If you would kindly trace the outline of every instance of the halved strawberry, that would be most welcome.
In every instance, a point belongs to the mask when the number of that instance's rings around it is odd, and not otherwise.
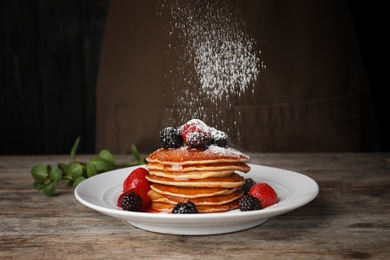
[[[138,188],[142,190],[147,193],[150,189],[150,184],[149,180],[146,179],[146,176],[150,174],[149,173],[148,170],[142,167],[139,167],[132,171],[129,175],[125,180],[123,184],[123,193],[135,188]]]
[[[258,183],[254,185],[253,185],[249,191],[249,195],[254,197],[258,199],[262,208],[268,207],[278,203],[279,200],[275,191],[269,184],[265,183]]]

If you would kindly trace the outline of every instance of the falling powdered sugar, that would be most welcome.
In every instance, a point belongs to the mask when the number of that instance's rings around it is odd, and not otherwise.
[[[172,58],[173,67],[169,72],[172,82],[173,89],[172,93],[176,98],[173,110],[179,110],[177,114],[181,116],[180,120],[185,121],[189,118],[197,118],[201,119],[209,124],[228,131],[229,127],[234,128],[235,122],[228,121],[229,115],[232,109],[232,99],[235,103],[244,92],[254,91],[254,85],[261,71],[265,67],[260,59],[260,51],[256,51],[254,38],[250,37],[246,31],[246,24],[240,16],[240,3],[234,0],[173,0],[171,1],[161,1],[162,12],[169,12],[171,21],[170,28],[166,28],[166,33],[170,36],[171,42],[167,48],[167,53],[176,58]]]

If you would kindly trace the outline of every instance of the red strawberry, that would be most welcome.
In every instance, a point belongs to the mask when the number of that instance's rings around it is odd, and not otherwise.
[[[254,185],[253,185],[251,189],[249,191],[249,195],[250,195],[258,199],[262,208],[265,208],[273,205],[277,203],[279,200],[275,191],[271,186],[266,183],[258,183]]]
[[[132,171],[129,175],[125,180],[123,184],[123,193],[135,188],[138,188],[142,190],[147,193],[150,189],[150,183],[146,178],[146,176],[150,174],[149,173],[146,168],[139,167]]]
[[[199,149],[203,149],[207,147],[210,143],[211,141],[211,132],[209,127],[202,121],[198,119],[192,119],[182,126],[181,131],[184,144],[190,147],[191,148]]]
[[[117,201],[117,206],[120,207],[121,207],[121,202],[123,197],[133,192],[140,196],[142,198],[142,202],[141,206],[139,210],[141,211],[145,211],[146,210],[150,207],[151,201],[151,200],[148,194],[143,190],[139,188],[133,188],[135,189],[131,189],[126,192],[122,193],[119,197]]]

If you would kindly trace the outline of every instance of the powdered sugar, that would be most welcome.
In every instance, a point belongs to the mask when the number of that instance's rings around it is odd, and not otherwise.
[[[187,146],[183,146],[175,149],[165,149],[161,148],[149,155],[146,159],[149,162],[156,162],[163,163],[167,165],[177,165],[198,164],[202,164],[221,162],[231,162],[235,163],[248,161],[250,157],[233,148],[227,147],[221,147],[214,145],[210,145],[207,149],[203,150],[191,149]]]
[[[172,82],[173,91],[170,95],[176,96],[174,110],[179,110],[177,114],[181,116],[180,120],[185,121],[189,118],[199,118],[211,125],[229,132],[228,126],[234,128],[235,122],[228,122],[227,119],[232,107],[230,96],[239,98],[243,92],[254,91],[254,84],[264,66],[260,59],[260,51],[256,51],[255,40],[245,31],[246,25],[240,15],[240,4],[234,0],[175,0],[167,2],[163,1],[159,3],[163,6],[162,12],[169,12],[171,19],[171,25],[166,32],[171,38],[171,42],[167,48],[168,55],[176,53],[178,57],[174,62],[170,75]]]

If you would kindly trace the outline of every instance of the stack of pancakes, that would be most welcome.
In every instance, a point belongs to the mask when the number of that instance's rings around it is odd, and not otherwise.
[[[151,154],[146,158],[147,162],[146,168],[148,169],[150,174],[147,178],[151,183],[151,189],[148,193],[152,201],[151,208],[158,211],[167,212],[171,212],[175,205],[179,202],[183,202],[192,201],[196,206],[199,213],[203,213],[222,212],[238,208],[238,201],[243,194],[241,187],[246,182],[244,178],[235,172],[238,171],[246,173],[250,170],[250,166],[245,163],[249,160],[248,156],[232,148],[211,145],[205,150],[201,150],[191,149],[185,146],[175,149],[160,149]]]

